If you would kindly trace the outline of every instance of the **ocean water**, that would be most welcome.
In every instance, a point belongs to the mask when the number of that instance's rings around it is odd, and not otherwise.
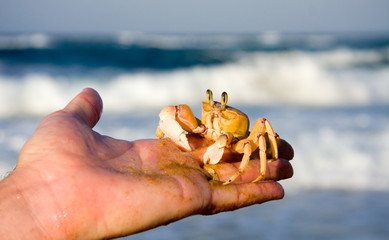
[[[292,162],[295,172],[294,178],[282,181],[286,194],[285,199],[213,216],[194,216],[175,223],[129,237],[124,239],[381,239],[389,239],[389,231],[386,224],[389,215],[389,33],[311,34],[286,34],[271,32],[253,35],[186,35],[148,34],[121,32],[110,35],[49,35],[40,33],[18,34],[0,34],[0,177],[6,176],[15,166],[21,147],[30,136],[43,116],[62,107],[75,95],[85,87],[94,87],[100,94],[104,103],[104,114],[94,130],[106,135],[129,140],[153,137],[158,120],[158,113],[162,107],[171,104],[188,103],[198,116],[201,111],[201,105],[206,89],[212,89],[216,98],[225,90],[229,95],[229,104],[245,111],[252,120],[266,116],[280,136],[288,141],[295,149],[295,157]]]

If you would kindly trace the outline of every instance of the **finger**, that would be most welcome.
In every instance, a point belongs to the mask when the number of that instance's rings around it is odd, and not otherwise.
[[[86,88],[73,99],[64,109],[65,111],[69,112],[74,115],[83,122],[90,127],[94,127],[100,118],[102,111],[102,105],[103,107],[102,101],[99,95],[95,90],[90,88]]]
[[[278,147],[279,153],[279,158],[287,159],[288,160],[292,160],[294,156],[294,151],[291,145],[286,141],[282,139],[281,139]]]
[[[223,186],[217,183],[213,184],[212,198],[211,203],[209,207],[203,211],[203,214],[213,214],[224,211],[229,211],[252,205],[261,203],[272,200],[282,199],[284,195],[284,191],[281,185],[274,181],[268,181],[264,182],[253,183],[237,184],[232,184],[225,186]]]
[[[291,165],[288,160],[284,159],[279,159],[275,161],[267,164],[267,168],[265,176],[265,179],[270,180],[280,180],[289,178],[293,176],[293,169]],[[227,181],[230,177],[238,171],[241,162],[235,162],[233,163],[221,163],[214,165],[209,165],[216,173],[219,178],[219,180],[223,182]],[[235,183],[244,182],[250,182],[257,178],[260,174],[260,160],[250,160],[247,166],[237,179],[234,181]]]

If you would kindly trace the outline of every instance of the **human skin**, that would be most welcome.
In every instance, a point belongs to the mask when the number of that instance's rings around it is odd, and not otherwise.
[[[191,215],[200,214],[208,215],[237,209],[259,203],[283,198],[284,191],[278,180],[289,178],[293,175],[293,170],[288,160],[293,159],[293,149],[283,140],[280,146],[280,159],[268,164],[267,180],[255,183],[249,183],[259,175],[259,160],[251,160],[245,172],[231,184],[224,186],[219,182],[210,179],[209,175],[202,167],[202,156],[210,142],[198,136],[190,135],[189,141],[194,151],[188,152],[181,149],[168,139],[152,139],[129,142],[101,135],[92,129],[100,118],[102,110],[102,102],[97,92],[92,89],[85,89],[70,102],[64,109],[48,115],[40,123],[35,132],[22,148],[16,168],[0,183],[0,236],[5,239],[102,239],[129,235],[173,222]],[[214,168],[222,181],[227,179],[237,170],[239,163],[231,160],[238,160],[239,156],[227,151],[223,159],[224,163],[218,164]]]

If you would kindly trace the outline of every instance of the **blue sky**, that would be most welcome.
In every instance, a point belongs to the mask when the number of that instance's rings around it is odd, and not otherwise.
[[[0,32],[79,32],[100,33],[123,31],[169,33],[254,33],[266,31],[293,32],[376,31],[389,31],[389,0],[301,0],[289,1],[274,0],[270,1],[250,0],[198,0],[194,1],[180,0],[70,0],[63,1],[53,0],[0,0]]]

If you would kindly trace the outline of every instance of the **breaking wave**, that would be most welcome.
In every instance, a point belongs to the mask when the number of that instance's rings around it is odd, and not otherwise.
[[[16,115],[37,115],[44,114],[60,108],[84,87],[92,87],[99,91],[105,104],[105,111],[112,112],[123,112],[144,109],[151,109],[160,108],[165,105],[183,103],[198,105],[204,97],[204,93],[207,88],[212,89],[217,96],[223,91],[227,91],[230,96],[230,105],[286,105],[313,106],[345,106],[384,105],[389,103],[389,67],[387,63],[389,59],[389,49],[377,51],[373,50],[362,50],[336,49],[331,51],[317,52],[291,51],[281,52],[266,52],[240,53],[236,55],[236,60],[216,65],[173,69],[169,71],[155,71],[113,72],[109,74],[64,75],[39,71],[26,73],[22,75],[13,75],[1,74],[1,61],[0,65],[0,117],[4,117]]]

